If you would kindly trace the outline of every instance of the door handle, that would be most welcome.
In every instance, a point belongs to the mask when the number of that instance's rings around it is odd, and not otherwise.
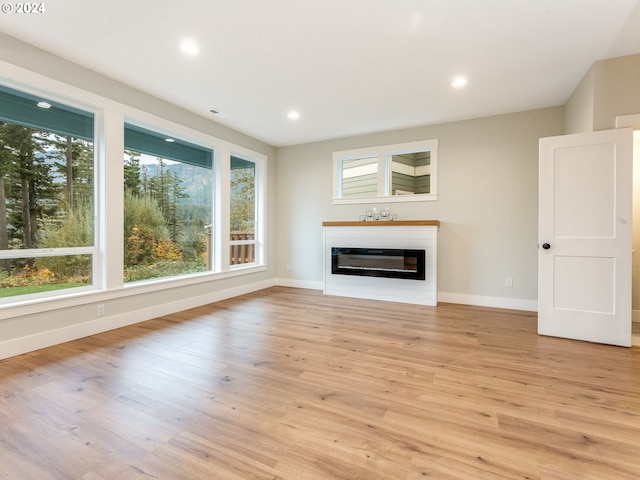
[[[543,243],[542,246],[543,249],[547,250],[551,248],[551,245],[548,243]]]

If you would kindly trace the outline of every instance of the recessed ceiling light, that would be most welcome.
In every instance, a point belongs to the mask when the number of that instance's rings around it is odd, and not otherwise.
[[[165,138],[165,142],[171,143],[175,142],[175,139],[171,138]]]
[[[291,110],[287,115],[287,117],[291,120],[296,120],[300,118],[300,114],[299,112],[295,110]]]
[[[195,40],[191,39],[184,39],[180,44],[180,48],[182,52],[188,55],[194,56],[198,54],[200,50],[199,46]]]
[[[47,109],[51,108],[52,105],[47,102],[43,101],[41,101],[37,103],[37,106],[44,109]]]
[[[465,87],[468,83],[468,79],[466,77],[462,76],[456,76],[451,82],[451,86],[454,88],[461,88]]]

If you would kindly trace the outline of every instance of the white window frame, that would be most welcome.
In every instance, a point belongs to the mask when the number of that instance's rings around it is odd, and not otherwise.
[[[361,204],[414,202],[428,202],[437,200],[437,175],[438,139],[433,139],[413,142],[369,147],[333,152],[333,204]],[[430,194],[401,195],[391,195],[389,191],[391,182],[391,159],[393,155],[415,153],[429,151],[431,155],[430,166]],[[342,189],[343,167],[344,161],[365,158],[378,158],[377,196],[344,198]]]
[[[94,180],[93,199],[94,221],[94,237],[92,246],[31,249],[20,249],[0,251],[0,259],[30,258],[81,255],[91,255],[92,260],[91,285],[53,290],[46,292],[12,296],[0,298],[0,308],[5,306],[20,305],[35,301],[44,300],[95,291],[103,289],[103,272],[100,254],[102,245],[97,213],[100,208],[100,174],[98,154],[98,147],[102,141],[103,135],[99,119],[100,111],[92,105],[76,100],[70,99],[55,92],[8,80],[3,80],[1,84],[11,89],[59,103],[65,106],[82,110],[93,115],[94,132],[93,141],[93,176]]]
[[[136,126],[155,133],[163,135],[169,138],[179,139],[199,146],[211,150],[213,154],[212,177],[212,210],[211,212],[213,221],[211,225],[211,244],[213,248],[217,240],[214,237],[214,231],[220,231],[214,228],[215,224],[216,186],[216,160],[214,147],[202,143],[190,137],[185,136],[183,132],[179,133],[166,127],[158,128],[155,125],[142,122],[135,119],[135,118],[124,118],[123,127],[128,124]],[[209,253],[211,257],[210,260],[211,269],[209,270],[170,277],[160,277],[124,283],[125,288],[132,286],[167,280],[188,278],[192,276],[196,276],[212,272],[220,271],[219,264],[214,263],[216,257],[212,248]],[[124,210],[124,188],[121,193]],[[123,167],[123,173],[122,177],[124,178],[124,163],[122,159]],[[123,143],[123,155],[125,149]],[[124,257],[122,263],[124,267]]]
[[[229,165],[231,156],[236,157],[254,163],[255,167],[255,184],[254,188],[255,194],[254,205],[255,211],[254,240],[238,240],[234,241],[230,240],[230,230],[229,223],[227,223],[227,233],[226,238],[228,243],[225,247],[227,253],[225,267],[233,271],[241,270],[256,265],[266,265],[266,250],[265,246],[266,230],[266,174],[267,156],[244,149],[240,149],[236,147],[229,156]],[[254,249],[255,261],[250,263],[242,264],[230,265],[230,247],[233,245],[241,245],[243,244],[254,244]],[[226,215],[228,221],[230,214],[230,177],[226,181],[227,191],[227,197],[229,201],[228,209]]]

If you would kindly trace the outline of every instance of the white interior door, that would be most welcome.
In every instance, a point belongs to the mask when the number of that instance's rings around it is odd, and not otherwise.
[[[632,129],[618,129],[613,130],[540,139],[539,226],[538,334],[548,335],[631,347],[632,181]]]

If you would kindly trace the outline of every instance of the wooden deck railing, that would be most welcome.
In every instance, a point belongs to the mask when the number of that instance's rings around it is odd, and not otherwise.
[[[251,263],[255,261],[255,244],[238,244],[229,246],[231,250],[230,255],[230,264],[233,265]],[[238,232],[230,232],[230,241],[254,240],[254,233]]]

